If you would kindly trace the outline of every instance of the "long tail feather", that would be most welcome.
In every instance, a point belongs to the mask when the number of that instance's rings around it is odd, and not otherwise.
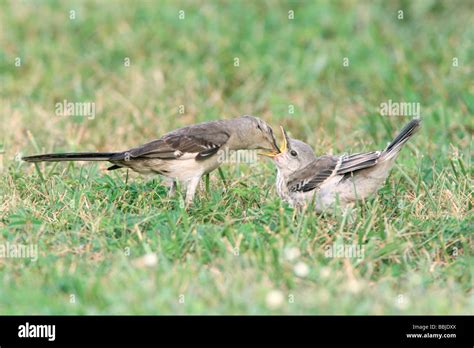
[[[47,154],[31,156],[23,157],[22,160],[29,162],[35,162],[50,161],[54,162],[61,161],[107,161],[117,154],[116,152],[112,153],[101,153],[86,152],[82,153],[61,153]]]
[[[384,159],[388,159],[392,158],[397,155],[401,148],[408,140],[412,136],[417,132],[420,127],[421,119],[415,118],[410,121],[400,132],[391,143],[387,146],[382,155]]]

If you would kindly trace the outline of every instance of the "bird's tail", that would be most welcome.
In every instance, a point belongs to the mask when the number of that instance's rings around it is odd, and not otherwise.
[[[393,158],[397,155],[401,148],[408,140],[411,136],[417,132],[420,126],[421,120],[422,119],[416,118],[410,121],[400,132],[394,139],[385,149],[381,157],[385,160],[388,160]]]
[[[107,161],[120,153],[114,152],[110,153],[100,152],[86,152],[82,153],[61,153],[47,154],[31,156],[22,157],[22,160],[29,162],[38,162],[49,161],[53,162],[62,161]]]

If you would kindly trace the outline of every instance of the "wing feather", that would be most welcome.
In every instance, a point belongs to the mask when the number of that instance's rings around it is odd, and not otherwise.
[[[334,174],[340,162],[340,158],[335,156],[322,156],[317,158],[312,162],[300,171],[288,179],[287,185],[290,192],[306,192],[311,191],[319,187],[326,180]]]
[[[207,131],[201,127],[186,127],[167,134],[161,138],[124,152],[119,156],[112,160],[126,160],[127,155],[130,160],[145,159],[178,159],[189,154],[194,154],[197,160],[208,158],[214,154],[226,143],[230,136],[230,134],[224,130],[215,129],[218,127],[208,127]]]
[[[291,192],[308,192],[318,188],[329,178],[335,175],[346,175],[362,169],[365,169],[376,165],[381,154],[381,151],[372,151],[374,152],[361,153],[339,156],[323,156],[317,158],[302,170],[294,174],[287,183],[288,187]]]
[[[372,151],[374,152],[360,153],[343,156],[341,164],[337,171],[337,174],[346,174],[374,166],[377,163],[381,153],[380,151]]]

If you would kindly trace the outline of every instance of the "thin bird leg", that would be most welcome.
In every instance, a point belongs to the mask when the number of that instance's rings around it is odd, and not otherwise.
[[[220,177],[223,182],[224,188],[224,192],[228,191],[227,190],[227,184],[225,176],[222,169],[219,166],[218,168],[218,172]]]
[[[175,196],[176,192],[177,184],[175,180],[172,180],[172,181],[169,186],[168,196],[169,198],[173,198]]]
[[[174,179],[170,179],[166,178],[163,181],[164,187],[165,185],[168,189],[168,195],[167,193],[168,198],[172,198],[175,196],[176,192],[177,184],[175,180]]]
[[[210,190],[210,176],[208,172],[205,176],[205,185],[206,193],[209,194]]]
[[[186,207],[188,207],[192,204],[195,193],[200,180],[201,176],[197,176],[192,178],[187,182],[187,187],[185,201]]]

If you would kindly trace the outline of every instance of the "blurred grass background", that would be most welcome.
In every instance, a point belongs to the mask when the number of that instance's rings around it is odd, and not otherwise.
[[[40,251],[39,261],[0,258],[0,314],[46,313],[260,313],[362,314],[373,313],[473,313],[474,302],[472,288],[472,143],[474,100],[473,70],[474,4],[468,1],[134,1],[0,1],[0,85],[1,109],[0,136],[0,243],[36,243]],[[211,176],[211,192],[201,191],[194,207],[186,213],[176,201],[168,200],[158,178],[150,181],[128,172],[104,173],[105,165],[69,164],[30,166],[16,160],[17,156],[42,152],[122,150],[149,141],[172,129],[197,122],[249,114],[261,117],[274,126],[285,125],[292,135],[309,143],[320,154],[381,149],[410,118],[379,116],[379,105],[389,100],[421,103],[422,129],[401,154],[389,179],[379,195],[349,216],[294,215],[277,197],[274,189],[275,171],[270,162],[223,167],[231,186],[226,193],[216,174]],[[55,103],[65,101],[96,102],[96,118],[56,116]],[[324,248],[336,242],[365,244],[364,259],[325,259]],[[156,253],[158,260],[147,267],[141,256]],[[303,276],[294,270],[304,263],[310,272]],[[343,66],[343,58],[348,57],[350,66]]]

